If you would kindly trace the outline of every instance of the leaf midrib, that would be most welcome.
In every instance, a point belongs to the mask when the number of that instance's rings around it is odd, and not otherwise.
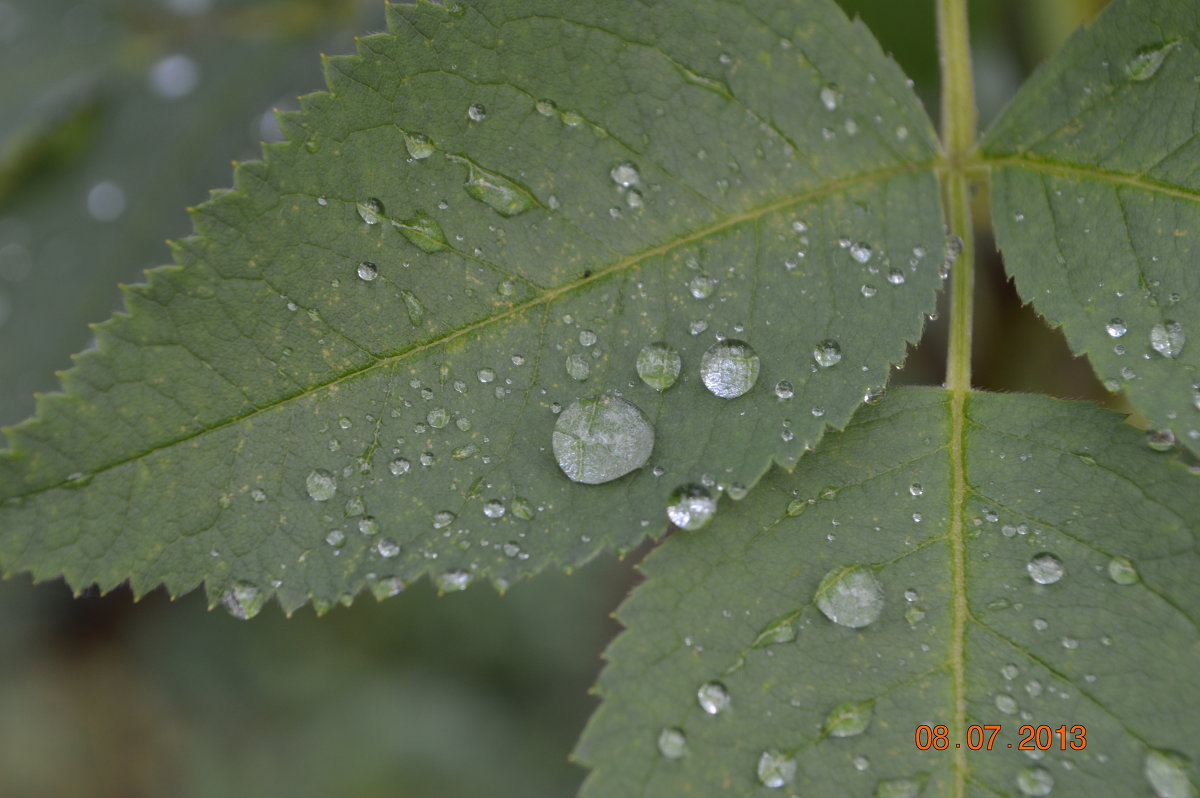
[[[937,168],[939,159],[878,169],[835,180],[803,193],[791,195],[756,208],[735,214],[681,237],[625,257],[589,276],[555,287],[528,301],[450,332],[434,340],[386,356],[376,357],[370,362],[246,412],[225,419],[96,467],[73,480],[65,479],[4,497],[9,500],[26,499],[88,479],[179,445],[243,422],[288,403],[437,347],[540,306],[603,279],[634,267],[649,259],[691,244],[746,222],[751,222],[794,205],[812,201],[853,187]],[[15,448],[0,451],[0,455],[15,456],[21,451]]]
[[[984,167],[1011,166],[1057,175],[1092,179],[1194,202],[1200,202],[1200,190],[1147,178],[1144,172],[1122,172],[1095,165],[1080,164],[1033,157],[1027,154],[1019,154],[993,158],[982,156],[970,166]]]

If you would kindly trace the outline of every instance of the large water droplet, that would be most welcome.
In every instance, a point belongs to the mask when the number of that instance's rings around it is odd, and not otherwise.
[[[306,479],[306,490],[311,499],[315,501],[326,501],[332,498],[337,490],[337,481],[335,476],[327,470],[318,469],[311,472]]]
[[[861,628],[875,621],[881,613],[884,601],[882,585],[867,566],[855,565],[832,570],[826,574],[818,588],[816,595],[817,606],[825,616],[835,623],[851,628]]]
[[[687,752],[686,735],[678,728],[664,728],[660,733],[657,743],[660,753],[665,757],[672,760],[682,758]]]
[[[1016,779],[1016,784],[1022,795],[1034,798],[1048,795],[1053,791],[1054,781],[1052,774],[1043,767],[1027,767],[1018,772]]]
[[[581,381],[586,380],[590,372],[590,366],[584,356],[578,353],[567,356],[565,360],[565,368],[568,375],[573,379],[577,381]]]
[[[1118,556],[1110,559],[1107,568],[1108,575],[1113,582],[1119,585],[1129,585],[1134,584],[1140,580],[1136,568],[1131,560],[1125,557]]]
[[[860,702],[844,702],[833,709],[826,717],[823,726],[825,733],[834,737],[850,737],[862,734],[869,726],[873,717],[874,701],[864,701]]]
[[[1032,580],[1039,584],[1046,585],[1058,582],[1065,575],[1065,566],[1057,556],[1049,552],[1041,552],[1032,557],[1027,564],[1027,570]]]
[[[697,692],[697,701],[706,714],[717,715],[730,705],[730,697],[724,685],[718,682],[709,682],[702,685]]]
[[[1113,318],[1105,326],[1105,330],[1108,335],[1113,338],[1119,338],[1125,335],[1128,331],[1128,327],[1122,319],[1118,318]]]
[[[249,620],[260,612],[265,602],[265,597],[255,584],[244,581],[236,581],[222,594],[222,603],[233,617],[243,620]]]
[[[384,205],[379,199],[371,198],[364,201],[357,203],[357,212],[361,219],[368,225],[374,225],[383,220],[384,214]]]
[[[1175,437],[1173,432],[1169,429],[1161,430],[1147,430],[1146,435],[1146,441],[1149,448],[1157,452],[1166,452],[1172,450],[1175,444]]]
[[[1195,798],[1196,793],[1185,770],[1188,764],[1187,759],[1180,754],[1170,751],[1150,750],[1144,760],[1144,775],[1159,798]]]
[[[418,211],[416,215],[410,219],[392,223],[405,238],[426,253],[438,252],[450,248],[448,242],[438,222],[423,212]]]
[[[1185,335],[1181,323],[1168,320],[1153,326],[1150,332],[1150,342],[1153,349],[1161,355],[1168,358],[1177,358],[1185,345]]]
[[[656,342],[643,347],[637,356],[636,367],[637,373],[646,385],[658,391],[664,391],[675,383],[681,370],[681,358],[677,351],[664,342]]]
[[[830,339],[826,339],[817,344],[813,351],[813,357],[818,366],[825,368],[831,367],[842,361],[842,354],[840,346],[837,341]]]
[[[1159,70],[1170,52],[1181,43],[1176,39],[1144,47],[1138,50],[1124,65],[1124,72],[1129,79],[1135,81],[1144,81],[1153,77]]]
[[[644,465],[649,458],[654,446],[654,429],[639,408],[628,401],[608,395],[575,400],[557,418],[552,438],[552,447],[558,465],[571,480],[586,484],[599,484],[616,479]]]
[[[734,339],[727,339],[711,346],[703,355],[701,361],[701,374],[703,382],[710,392],[721,398],[733,398],[743,395],[751,389],[758,378],[760,362],[758,356],[750,345],[742,341]]]
[[[695,482],[678,487],[672,494],[667,509],[667,516],[672,523],[685,530],[694,531],[708,523],[717,510],[717,501],[706,487]]]
[[[537,205],[537,201],[529,191],[507,177],[484,169],[468,159],[458,156],[448,156],[450,160],[466,165],[468,169],[468,176],[464,186],[466,193],[473,198],[486,204],[502,216],[511,217],[519,214]]]
[[[434,153],[434,147],[432,142],[426,135],[418,133],[409,133],[405,132],[404,137],[406,148],[411,158],[415,160],[419,160],[427,158]]]
[[[436,580],[437,587],[443,592],[452,592],[465,590],[470,585],[473,580],[472,574],[468,571],[461,569],[452,569],[439,575]]]
[[[770,750],[762,753],[757,764],[757,775],[760,782],[767,788],[780,788],[790,783],[794,779],[797,768],[795,760],[776,750]]]
[[[615,183],[623,188],[627,188],[639,183],[641,179],[640,174],[635,164],[629,161],[625,161],[613,167],[610,171],[610,176]]]

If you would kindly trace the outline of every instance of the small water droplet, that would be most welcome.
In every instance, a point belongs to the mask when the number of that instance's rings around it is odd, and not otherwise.
[[[518,496],[513,498],[511,505],[512,513],[515,518],[525,521],[531,520],[534,515],[534,508],[527,498]]]
[[[830,84],[821,88],[819,92],[819,97],[822,104],[828,111],[836,110],[841,100],[842,96],[838,87],[834,84]]]
[[[901,285],[906,282],[906,278],[904,274],[900,269],[893,268],[889,270],[887,277],[888,282],[893,285]]]
[[[1150,332],[1150,342],[1153,349],[1161,355],[1168,358],[1177,358],[1185,345],[1185,335],[1181,324],[1172,320],[1154,325]]]
[[[543,116],[550,117],[557,113],[557,106],[552,100],[546,99],[540,99],[535,102],[535,108],[537,112]]]
[[[671,495],[667,509],[667,516],[672,523],[684,530],[693,531],[702,527],[710,521],[717,509],[717,500],[707,488],[697,483],[690,483],[677,487]]]
[[[882,585],[867,566],[853,565],[830,571],[823,579],[816,592],[816,603],[823,614],[833,622],[851,628],[860,628],[868,625],[878,618],[882,610],[884,601]]]
[[[1016,784],[1022,795],[1036,798],[1049,795],[1053,791],[1054,779],[1049,771],[1041,767],[1024,767],[1018,774],[1016,778]]]
[[[447,510],[443,510],[434,513],[432,524],[434,529],[442,529],[448,527],[455,521],[456,517],[455,513]]]
[[[833,737],[852,737],[864,733],[869,726],[873,717],[874,701],[852,702],[843,703],[834,708],[825,718],[823,726],[824,732]]]
[[[384,212],[384,205],[379,199],[371,198],[364,201],[357,203],[357,211],[362,221],[369,225],[375,225],[379,223],[383,220]]]
[[[486,517],[494,519],[498,519],[502,517],[506,514],[506,508],[503,502],[499,500],[493,499],[485,503],[483,507],[483,512]]]
[[[468,108],[468,116],[472,121],[479,122],[483,121],[486,117],[487,113],[485,106],[480,103],[472,103]]]
[[[495,372],[489,368],[482,368],[477,373],[477,378],[481,383],[486,384],[493,382],[495,380],[496,376]]]
[[[877,290],[875,286],[868,284],[863,284],[860,289],[863,296],[867,298],[872,298],[877,294]]]
[[[640,182],[641,177],[636,165],[629,161],[625,161],[613,167],[610,171],[610,175],[613,181],[619,186],[623,188],[628,188]]]
[[[756,773],[760,782],[767,788],[780,788],[790,783],[795,777],[797,766],[795,760],[776,750],[762,752],[757,765]]]
[[[400,547],[398,543],[388,538],[380,538],[375,545],[375,549],[379,556],[385,559],[395,558],[400,552]]]
[[[872,798],[918,798],[920,792],[924,782],[905,778],[880,781],[877,785]]]
[[[346,538],[345,533],[339,529],[334,529],[327,533],[325,537],[326,543],[332,547],[339,548],[344,545]]]
[[[784,380],[780,380],[775,387],[775,393],[778,398],[783,400],[790,399],[794,396],[794,388],[791,382]]]
[[[818,366],[824,368],[828,368],[834,366],[842,360],[842,352],[839,343],[832,339],[827,339],[818,343],[813,352],[813,357]]]
[[[914,483],[909,486],[909,492],[913,497],[917,497],[923,495],[924,490],[921,484],[917,483]]]
[[[1143,772],[1158,798],[1195,798],[1196,793],[1185,770],[1189,764],[1187,758],[1180,754],[1172,751],[1151,750],[1145,756]]]
[[[1124,73],[1131,80],[1140,82],[1151,78],[1157,73],[1172,50],[1180,44],[1180,40],[1176,39],[1148,46],[1138,50],[1124,65]]]
[[[1001,712],[1008,715],[1015,715],[1019,708],[1016,701],[1011,695],[1000,693],[995,696],[994,703],[997,709]]]
[[[415,160],[421,160],[427,158],[433,154],[435,148],[428,136],[420,133],[411,133],[405,132],[404,137],[405,145],[410,157]]]
[[[368,261],[361,261],[357,267],[357,276],[364,281],[372,281],[376,279],[378,275],[378,269],[375,263]]]
[[[858,262],[864,264],[870,260],[872,255],[872,249],[869,244],[861,243],[852,244],[849,248],[849,254]]]
[[[1139,576],[1135,566],[1131,560],[1125,557],[1119,556],[1110,559],[1107,568],[1108,575],[1113,582],[1119,585],[1129,585],[1134,584],[1139,581]]]
[[[487,205],[504,217],[515,216],[537,205],[537,201],[529,191],[512,180],[502,175],[484,169],[468,159],[460,156],[448,156],[449,160],[466,165],[468,169],[467,179],[463,186],[467,194],[474,199]]]
[[[863,401],[869,405],[877,405],[882,401],[886,394],[886,390],[881,387],[874,387],[866,390],[864,394]]]
[[[703,355],[701,361],[701,375],[703,383],[710,392],[719,397],[729,399],[738,397],[748,392],[753,386],[758,378],[760,363],[758,356],[750,345],[737,339],[727,339],[713,345]]]
[[[236,581],[222,594],[222,603],[232,616],[241,620],[248,620],[256,616],[261,610],[265,603],[265,597],[254,583],[243,581]]]
[[[697,274],[690,280],[688,285],[690,294],[696,299],[705,299],[711,296],[718,281],[704,274]]]
[[[730,704],[730,697],[724,685],[718,682],[709,682],[702,685],[697,692],[697,700],[703,711],[710,715],[716,715],[725,710]]]
[[[438,407],[430,410],[427,414],[426,420],[428,425],[435,429],[441,429],[446,427],[449,422],[450,416],[449,412],[444,408]]]
[[[653,449],[655,436],[653,428],[640,409],[628,401],[609,395],[601,395],[573,401],[557,418],[552,437],[552,448],[559,467],[570,480],[587,484],[601,484],[618,478],[645,465]]]
[[[1037,583],[1043,585],[1053,584],[1061,580],[1065,573],[1065,566],[1057,556],[1049,552],[1042,552],[1029,559],[1026,568],[1032,580]]]
[[[1125,335],[1128,330],[1127,326],[1123,320],[1119,318],[1113,318],[1105,326],[1106,333],[1113,338],[1119,338]]]
[[[573,379],[577,381],[583,381],[588,378],[590,371],[590,365],[582,354],[576,353],[568,356],[565,360],[565,368],[568,375]]]
[[[658,748],[663,757],[674,760],[683,757],[687,752],[686,737],[680,729],[674,728],[663,728],[657,740]]]
[[[358,523],[358,529],[360,533],[365,536],[373,536],[379,532],[379,524],[375,518],[367,516],[360,519]]]
[[[332,498],[337,490],[337,481],[335,476],[327,470],[318,469],[311,472],[306,479],[306,490],[311,499],[315,501],[326,501]]]
[[[664,391],[675,383],[681,370],[682,361],[680,356],[676,350],[664,342],[656,342],[643,347],[639,352],[636,363],[637,373],[646,385],[658,391]]]

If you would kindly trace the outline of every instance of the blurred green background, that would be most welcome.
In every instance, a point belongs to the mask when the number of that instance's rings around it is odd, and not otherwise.
[[[199,593],[172,603],[157,591],[136,605],[126,590],[75,598],[57,581],[35,586],[23,574],[0,583],[0,797],[219,796],[414,796],[433,798],[571,796],[584,774],[566,759],[596,701],[586,692],[602,666],[599,652],[619,629],[608,615],[635,582],[637,553],[624,562],[602,557],[573,575],[549,574],[499,597],[486,584],[439,600],[425,581],[380,605],[368,598],[318,619],[307,609],[288,620],[274,605],[249,624],[209,610]],[[91,338],[87,325],[121,308],[117,283],[138,281],[142,269],[171,260],[165,240],[191,231],[185,208],[230,181],[230,160],[256,158],[259,140],[279,137],[271,107],[296,108],[295,95],[321,87],[319,53],[351,52],[353,36],[382,29],[382,5],[369,0],[0,0],[0,424],[16,423],[34,410],[33,394],[57,387],[55,375]],[[981,237],[975,366],[979,386],[1109,401],[1084,361],[1071,358],[1061,337],[1019,304],[986,235]],[[982,123],[994,117],[1031,69],[1050,55],[1075,26],[1097,14],[1105,0],[972,0],[973,43]],[[840,0],[848,12],[859,13],[907,72],[936,119],[937,73],[933,0]],[[946,307],[894,380],[928,384],[942,381]]]

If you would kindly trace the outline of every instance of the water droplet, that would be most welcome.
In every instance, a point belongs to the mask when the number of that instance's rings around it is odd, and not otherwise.
[[[901,285],[906,282],[906,278],[904,274],[900,269],[893,268],[889,270],[887,277],[888,282],[893,285]]]
[[[1119,585],[1129,585],[1134,584],[1140,580],[1136,568],[1131,560],[1125,557],[1118,556],[1110,559],[1107,567],[1107,571],[1109,576],[1113,582]]]
[[[717,500],[705,486],[694,483],[690,483],[676,488],[671,495],[667,510],[667,516],[672,523],[685,530],[692,531],[699,529],[709,522],[717,510]]]
[[[657,740],[658,749],[663,756],[672,760],[682,758],[687,752],[686,737],[682,731],[676,728],[663,728]]]
[[[831,367],[842,361],[842,354],[840,346],[837,341],[830,339],[826,339],[817,344],[813,351],[813,357],[818,366],[825,368]]]
[[[709,682],[702,685],[697,692],[698,702],[703,711],[710,715],[717,715],[730,705],[730,697],[724,685],[718,682]]]
[[[917,483],[914,483],[909,486],[909,492],[913,497],[917,497],[923,495],[924,490],[921,484]]]
[[[681,370],[681,358],[677,351],[664,342],[656,342],[642,348],[637,356],[636,367],[637,373],[646,385],[658,391],[664,391],[675,383]]]
[[[407,220],[392,223],[405,238],[427,254],[449,249],[449,244],[438,222],[423,212],[418,211],[415,216]]]
[[[1057,556],[1048,552],[1041,552],[1030,559],[1026,566],[1029,574],[1033,581],[1042,585],[1055,584],[1065,575],[1065,566]]]
[[[853,565],[830,571],[823,579],[816,592],[816,603],[823,614],[833,622],[851,628],[860,628],[868,625],[878,618],[882,610],[884,601],[882,585],[867,566]]]
[[[436,583],[440,591],[445,592],[464,591],[474,579],[471,573],[462,569],[453,569],[440,574],[437,578]]]
[[[565,360],[565,368],[568,375],[573,379],[577,381],[581,381],[586,380],[590,372],[590,366],[582,354],[576,353],[568,356]]]
[[[759,358],[750,345],[737,339],[727,339],[711,346],[703,355],[701,361],[701,376],[704,384],[709,391],[718,397],[730,399],[743,395],[753,387],[759,374]]]
[[[411,158],[415,160],[419,160],[427,158],[433,154],[435,148],[428,136],[418,133],[412,133],[404,132],[404,139],[406,148]]]
[[[763,629],[756,638],[753,645],[757,647],[791,642],[797,638],[796,629],[790,617],[786,616],[774,620]]]
[[[552,437],[552,448],[559,467],[572,481],[588,484],[601,484],[618,478],[645,465],[654,447],[654,429],[638,407],[628,401],[609,395],[574,400],[557,418]]]
[[[383,220],[384,212],[384,205],[379,199],[371,198],[364,201],[357,203],[357,211],[362,221],[369,225],[374,225],[379,223]]]
[[[557,106],[552,100],[546,99],[540,99],[535,102],[535,108],[540,115],[548,117],[553,116],[557,111]]]
[[[463,188],[470,197],[486,204],[502,216],[507,217],[515,216],[537,205],[537,201],[529,191],[507,177],[484,169],[468,159],[458,156],[448,156],[449,160],[466,165],[468,169],[468,176]]]
[[[1189,761],[1181,754],[1171,751],[1150,750],[1144,760],[1144,775],[1159,798],[1194,798],[1196,793],[1185,770]]]
[[[372,281],[376,279],[378,275],[377,265],[369,261],[363,261],[358,264],[357,270],[357,274],[359,278],[365,281]]]
[[[444,408],[439,407],[430,410],[427,414],[426,420],[429,426],[436,429],[441,429],[446,427],[450,418],[449,412]]]
[[[863,701],[859,702],[844,702],[833,709],[826,717],[823,726],[824,732],[833,737],[852,737],[864,733],[869,726],[873,717],[874,701]]]
[[[874,387],[866,390],[864,394],[863,401],[869,405],[877,405],[882,401],[886,394],[886,390],[882,387]]]
[[[493,382],[495,380],[496,376],[495,372],[489,368],[482,368],[477,373],[477,378],[481,383],[486,384]]]
[[[1150,332],[1150,342],[1153,349],[1161,355],[1168,358],[1175,358],[1179,356],[1185,343],[1185,337],[1181,323],[1173,321],[1167,321],[1153,326]]]
[[[688,283],[689,291],[693,298],[698,299],[705,299],[711,296],[718,280],[703,274],[699,274],[694,276]]]
[[[1019,772],[1016,778],[1016,784],[1022,795],[1032,798],[1049,795],[1053,791],[1054,781],[1052,774],[1043,767],[1026,767]]]
[[[597,334],[591,330],[580,330],[578,338],[580,345],[586,348],[595,345],[598,339]]]
[[[222,594],[222,603],[233,617],[242,620],[248,620],[256,616],[261,610],[265,603],[266,598],[255,584],[245,581],[236,581]]]
[[[373,517],[367,516],[359,520],[358,525],[359,533],[365,536],[373,536],[379,532],[379,524]]]
[[[1015,715],[1019,708],[1016,701],[1011,695],[1000,693],[995,696],[994,700],[994,704],[999,711],[1008,715]]]
[[[506,512],[506,507],[502,501],[493,499],[485,503],[483,507],[484,515],[489,518],[498,519],[504,516]]]
[[[1019,674],[1019,668],[1014,664],[1010,663],[1005,665],[1001,669],[1001,674],[1006,680],[1010,681],[1016,678]]]
[[[1147,430],[1146,435],[1146,442],[1150,449],[1157,452],[1166,452],[1172,450],[1175,444],[1175,437],[1173,433],[1170,429],[1165,429],[1161,430]]]
[[[775,387],[775,393],[778,398],[783,400],[790,399],[794,396],[794,388],[791,382],[784,380],[778,382]]]
[[[306,485],[307,493],[313,501],[326,501],[332,498],[337,490],[337,481],[335,476],[327,470],[319,469],[310,472],[306,479]]]
[[[483,121],[486,117],[487,113],[485,106],[480,103],[472,103],[468,109],[468,116],[472,121],[479,122]]]
[[[1158,71],[1171,51],[1180,44],[1180,40],[1175,39],[1169,41],[1147,46],[1138,50],[1124,65],[1124,73],[1131,81],[1144,81],[1153,77]]]
[[[882,781],[878,783],[874,792],[874,798],[917,798],[923,785],[921,781],[903,778]]]
[[[641,179],[640,174],[636,166],[632,162],[626,161],[613,167],[610,171],[610,176],[615,183],[623,188],[627,188],[639,183]]]
[[[327,533],[325,539],[327,544],[335,548],[339,548],[344,545],[346,538],[345,533],[339,529],[334,529]]]
[[[841,100],[842,96],[838,87],[834,84],[830,84],[821,88],[819,92],[819,97],[822,104],[827,110],[836,110]]]
[[[441,529],[450,526],[454,521],[456,517],[455,513],[446,510],[442,510],[435,513],[433,517],[433,529]]]
[[[849,251],[850,255],[858,262],[864,264],[870,260],[872,255],[872,248],[867,243],[855,243],[850,246]]]
[[[400,551],[400,547],[398,543],[388,538],[381,538],[376,542],[375,549],[381,558],[388,559],[396,557]]]
[[[863,772],[869,769],[870,765],[870,761],[867,757],[859,755],[852,760],[852,763],[856,770]]]
[[[406,308],[410,323],[414,326],[420,326],[424,312],[424,307],[418,298],[413,294],[407,290],[401,289],[400,294]]]
[[[1113,338],[1119,338],[1125,335],[1128,330],[1127,326],[1123,320],[1119,318],[1113,318],[1105,326],[1106,333]]]
[[[860,289],[862,295],[866,298],[872,298],[877,294],[877,290],[875,286],[868,284],[863,284]]]
[[[757,775],[760,782],[767,788],[779,788],[788,784],[794,779],[797,768],[795,760],[776,750],[762,752],[757,765]]]
[[[531,520],[534,515],[534,509],[529,500],[521,496],[513,497],[512,504],[512,513],[515,518],[526,521]]]

